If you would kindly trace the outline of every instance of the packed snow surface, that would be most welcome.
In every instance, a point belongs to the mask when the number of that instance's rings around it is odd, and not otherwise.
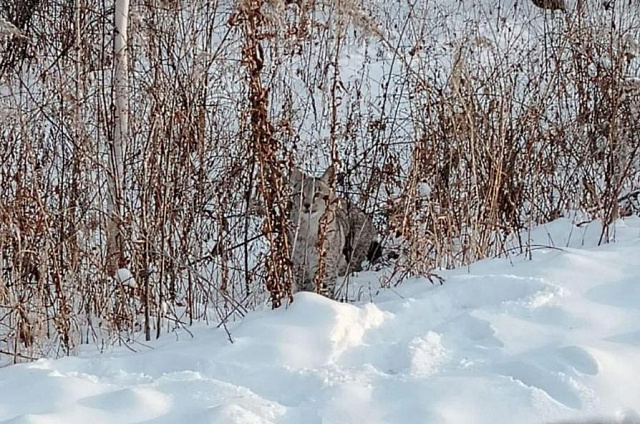
[[[520,255],[482,261],[467,268],[441,273],[446,283],[437,286],[424,279],[414,279],[354,304],[338,303],[311,293],[299,293],[289,308],[251,313],[244,320],[230,325],[232,344],[223,329],[196,326],[191,337],[185,332],[159,340],[149,347],[137,346],[137,354],[124,349],[100,355],[85,352],[75,357],[10,366],[0,370],[0,421],[8,423],[236,423],[240,424],[269,423],[528,423],[583,422],[640,422],[640,279],[640,219],[630,219],[616,224],[616,242],[597,247],[600,228],[594,224],[578,227],[563,219],[534,230],[532,260]],[[362,273],[356,278],[361,287],[377,284],[379,273]]]

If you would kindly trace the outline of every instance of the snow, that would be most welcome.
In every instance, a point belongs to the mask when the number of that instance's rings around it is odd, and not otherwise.
[[[243,321],[230,324],[231,344],[224,329],[202,326],[192,328],[193,337],[182,331],[147,345],[133,344],[136,353],[122,347],[103,354],[86,351],[77,356],[0,368],[0,423],[238,423],[508,423],[599,422],[640,423],[640,275],[640,219],[632,218],[616,223],[616,242],[597,247],[601,229],[595,222],[578,227],[566,218],[532,230],[532,260],[525,254],[484,260],[463,269],[442,272],[443,286],[417,277],[396,288],[378,291],[372,302],[338,303],[311,293],[299,293],[288,308],[250,313]],[[364,272],[354,278],[355,283],[375,285],[381,273]]]
[[[128,268],[121,268],[116,271],[115,276],[116,280],[126,286],[133,287],[133,288],[138,287],[134,277],[131,272]]]

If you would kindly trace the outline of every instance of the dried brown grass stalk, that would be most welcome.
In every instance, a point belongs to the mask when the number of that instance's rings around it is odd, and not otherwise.
[[[274,136],[274,130],[268,116],[268,89],[263,86],[262,75],[264,63],[264,52],[260,42],[264,36],[264,19],[262,11],[264,0],[243,0],[239,5],[236,23],[241,27],[243,34],[243,57],[247,71],[247,75],[251,128],[251,149],[258,164],[258,189],[265,206],[263,230],[269,243],[269,258],[266,263],[265,283],[270,293],[272,307],[279,307],[285,299],[292,301],[292,285],[293,277],[290,258],[290,248],[287,229],[288,217],[288,200],[286,194],[288,192],[285,179],[285,162],[282,157],[283,150],[281,144]]]

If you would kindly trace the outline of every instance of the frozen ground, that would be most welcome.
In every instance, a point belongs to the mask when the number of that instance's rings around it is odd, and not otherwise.
[[[288,309],[253,313],[231,328],[233,345],[222,329],[195,327],[193,339],[184,332],[176,339],[169,336],[136,353],[124,350],[7,367],[0,370],[0,421],[8,423],[236,423],[240,424],[269,423],[551,423],[607,417],[608,422],[638,423],[640,407],[640,219],[631,219],[617,223],[617,243],[595,248],[599,227],[577,228],[564,219],[534,230],[534,243],[557,248],[538,248],[530,262],[519,256],[482,261],[468,268],[445,273],[446,283],[439,287],[419,278],[375,296],[373,303],[342,304],[311,294],[299,294]],[[359,281],[376,281],[376,274],[360,274]]]

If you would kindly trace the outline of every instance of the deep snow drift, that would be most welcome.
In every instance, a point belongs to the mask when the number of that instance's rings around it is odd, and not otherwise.
[[[640,219],[634,218],[617,223],[617,243],[594,248],[600,228],[595,224],[580,229],[564,219],[536,229],[533,242],[556,248],[538,248],[530,261],[521,256],[482,261],[470,267],[440,274],[447,279],[442,287],[419,278],[374,296],[372,303],[340,304],[310,293],[298,294],[289,309],[253,313],[231,327],[233,345],[221,328],[197,327],[192,339],[185,331],[174,338],[168,336],[136,354],[123,349],[102,356],[94,354],[7,367],[0,370],[0,421],[15,423],[330,423],[541,423],[605,417],[611,422],[640,423],[640,353]],[[376,284],[378,275],[364,272],[356,279]]]

